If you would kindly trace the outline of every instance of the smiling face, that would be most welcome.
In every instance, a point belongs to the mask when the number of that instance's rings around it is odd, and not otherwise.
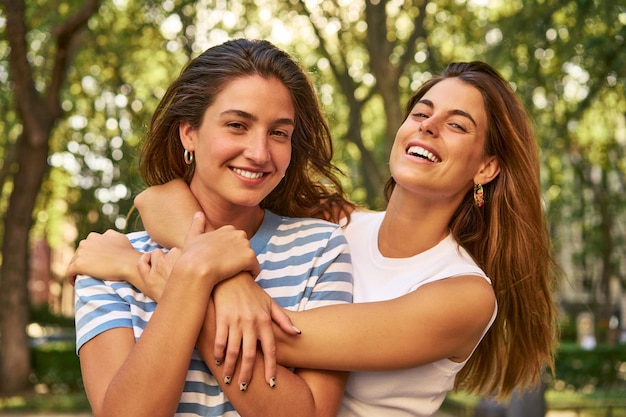
[[[452,200],[457,205],[475,182],[488,181],[487,177],[482,178],[482,172],[494,158],[484,156],[485,137],[487,126],[487,117],[482,95],[476,88],[457,78],[447,78],[434,85],[415,105],[397,133],[391,153],[390,162],[390,169],[398,190],[405,190],[434,202]]]
[[[190,186],[195,195],[203,206],[219,207],[230,211],[257,208],[260,202],[279,184],[289,165],[291,156],[291,137],[294,129],[295,113],[291,96],[285,86],[275,78],[266,78],[255,75],[235,79],[228,83],[205,112],[201,124],[197,130],[185,122],[180,125],[180,138],[185,149],[194,152],[196,168]]]

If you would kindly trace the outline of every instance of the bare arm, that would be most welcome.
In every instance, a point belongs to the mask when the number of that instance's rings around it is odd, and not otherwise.
[[[342,372],[304,370],[300,369],[293,372],[281,366],[277,367],[275,384],[269,385],[261,380],[263,361],[261,350],[256,352],[257,358],[251,380],[246,381],[244,391],[241,384],[239,372],[240,368],[238,363],[233,374],[226,374],[223,366],[218,365],[213,361],[207,361],[209,367],[238,413],[244,417],[275,416],[336,416],[342,399],[347,374]],[[213,353],[210,347],[214,345],[215,321],[214,306],[211,302],[205,323],[199,339],[201,356],[211,358]],[[251,291],[262,291],[254,282],[248,281]],[[230,383],[224,383],[228,375]]]
[[[189,228],[194,213],[203,210],[185,182],[181,179],[176,179],[164,184],[150,187],[145,190],[135,197],[134,203],[141,215],[142,222],[152,238],[162,246],[169,248],[182,246],[186,232]],[[209,230],[213,229],[209,218],[205,227]],[[165,200],[176,204],[163,204]]]
[[[293,321],[302,331],[302,335],[295,338],[276,330],[278,362],[286,366],[351,371],[373,371],[403,369],[422,365],[445,358],[460,362],[466,359],[471,353],[493,315],[495,307],[495,296],[491,287],[483,278],[474,276],[464,276],[446,279],[426,285],[409,294],[389,301],[322,307],[297,313],[288,312]]]

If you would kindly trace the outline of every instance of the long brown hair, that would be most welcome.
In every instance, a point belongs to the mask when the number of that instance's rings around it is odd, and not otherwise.
[[[194,164],[186,165],[183,159],[184,150],[179,137],[179,128],[181,121],[188,121],[195,129],[199,127],[206,109],[211,105],[227,83],[237,78],[255,75],[279,80],[290,91],[295,111],[295,127],[292,137],[292,151],[290,164],[283,180],[259,205],[281,215],[296,217],[316,217],[338,221],[352,205],[346,200],[338,177],[339,171],[332,163],[333,150],[330,131],[319,104],[313,85],[298,63],[286,53],[267,41],[259,40],[236,39],[211,48],[188,63],[179,76],[169,87],[154,113],[149,131],[140,155],[139,168],[142,178],[148,186],[162,184],[176,178],[182,178],[189,184],[194,172]]]
[[[453,236],[471,255],[492,281],[498,304],[498,314],[495,322],[456,379],[456,386],[477,394],[507,396],[516,388],[535,387],[540,380],[545,366],[553,370],[555,349],[557,340],[557,309],[553,299],[557,270],[551,254],[551,245],[542,205],[539,171],[539,155],[527,112],[509,84],[496,70],[483,62],[451,63],[441,75],[428,81],[415,92],[407,104],[405,117],[431,87],[446,78],[457,78],[479,90],[482,94],[487,115],[487,124],[484,154],[497,156],[500,164],[500,173],[493,181],[483,185],[486,204],[482,207],[475,207],[471,189],[452,217],[449,227]],[[388,198],[395,184],[392,179],[386,185],[385,193]]]

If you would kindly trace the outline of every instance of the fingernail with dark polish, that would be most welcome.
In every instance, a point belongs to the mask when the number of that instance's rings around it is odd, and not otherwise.
[[[244,392],[246,391],[248,386],[247,382],[242,382],[240,385],[240,391]]]
[[[229,385],[231,381],[231,376],[225,376],[224,379],[224,383],[227,385]]]

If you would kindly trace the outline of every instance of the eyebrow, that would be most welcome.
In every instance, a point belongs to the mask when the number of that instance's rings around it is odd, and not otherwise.
[[[233,109],[229,109],[220,113],[221,116],[228,115],[236,115],[251,121],[258,121],[258,117],[248,112],[241,110]],[[280,125],[295,125],[295,121],[290,118],[279,118],[274,121],[275,124]]]
[[[468,113],[462,110],[458,109],[455,109],[450,111],[449,110],[448,114],[453,115],[458,115],[464,117],[468,119],[473,123],[476,128],[477,124],[473,117]],[[423,99],[417,102],[426,105],[432,109],[434,109],[434,105],[431,100]]]

